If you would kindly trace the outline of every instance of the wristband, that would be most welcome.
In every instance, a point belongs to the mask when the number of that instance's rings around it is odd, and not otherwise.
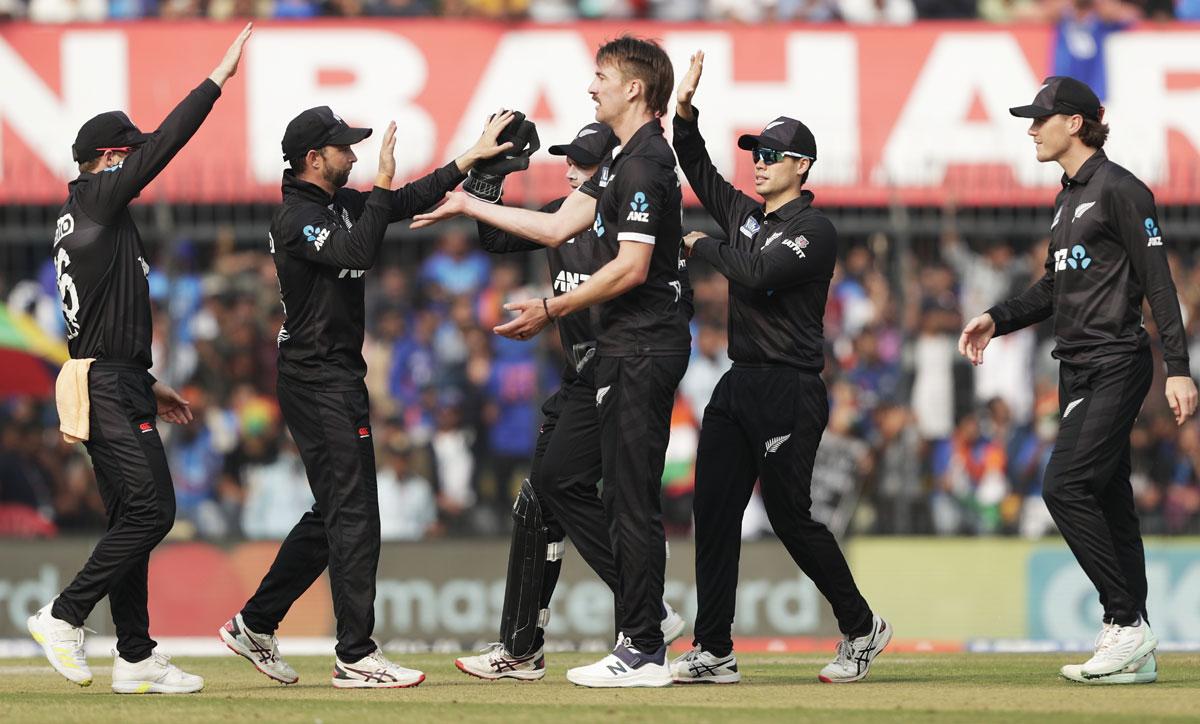
[[[547,317],[550,321],[555,322],[556,318],[551,314],[548,308],[548,302],[546,297],[543,297],[542,300],[545,313]]]

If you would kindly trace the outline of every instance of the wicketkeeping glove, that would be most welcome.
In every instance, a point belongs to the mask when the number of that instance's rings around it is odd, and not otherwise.
[[[510,141],[514,145],[506,151],[492,158],[479,162],[471,169],[462,189],[480,200],[490,203],[496,203],[500,200],[505,176],[510,173],[527,169],[530,162],[530,156],[541,146],[535,124],[522,113],[514,111],[514,117],[496,138],[499,145]]]

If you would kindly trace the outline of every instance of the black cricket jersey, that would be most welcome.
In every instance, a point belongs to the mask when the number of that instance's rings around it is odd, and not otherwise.
[[[587,229],[557,247],[547,247],[483,223],[477,223],[480,241],[485,250],[492,253],[512,253],[545,250],[553,288],[553,295],[558,296],[574,290],[604,264],[600,260],[594,230]],[[572,381],[579,378],[580,372],[592,369],[591,360],[595,353],[596,334],[598,310],[592,307],[556,319],[565,360],[562,376],[563,381]],[[564,197],[550,202],[539,210],[545,213],[554,213],[563,204]],[[587,347],[593,348],[589,355]]]
[[[288,382],[331,390],[357,389],[366,374],[366,363],[361,354],[364,338],[364,275],[375,263],[388,224],[405,219],[430,206],[465,178],[453,162],[395,191],[374,187],[369,193],[343,188],[330,195],[318,186],[297,178],[289,169],[284,172],[282,183],[283,201],[273,218],[268,239],[278,275],[285,320],[277,336],[279,375]]]
[[[828,291],[837,256],[837,232],[830,219],[812,206],[813,194],[804,190],[800,197],[767,214],[762,203],[737,190],[722,177],[712,163],[695,119],[687,121],[675,116],[673,142],[681,168],[705,209],[723,229],[727,240],[704,238],[694,242],[691,254],[708,262],[729,280],[729,358],[736,363],[754,365],[784,365],[815,372],[823,369],[823,320]]]
[[[70,355],[74,359],[91,358],[130,362],[149,369],[152,365],[151,344],[152,330],[148,280],[149,266],[142,240],[128,206],[195,134],[222,92],[218,84],[207,78],[175,107],[149,139],[128,154],[122,164],[97,173],[82,173],[69,184],[69,197],[59,212],[52,251]]]
[[[681,190],[675,167],[675,157],[664,137],[661,123],[656,119],[646,123],[622,146],[618,146],[580,190],[597,200],[597,213],[593,228],[604,262],[616,258],[621,241],[655,245],[645,283],[600,305],[598,347],[599,355],[607,357],[686,355],[690,353],[690,300],[686,299],[685,279],[681,278],[680,251],[682,237]]]
[[[988,310],[996,324],[996,335],[1002,335],[1054,316],[1055,358],[1073,365],[1093,365],[1122,357],[1149,346],[1149,337],[1143,325],[1142,300],[1147,299],[1160,333],[1169,376],[1190,376],[1189,357],[1176,289],[1172,279],[1152,192],[1128,170],[1109,160],[1100,149],[1081,166],[1073,178],[1063,177],[1052,225],[1044,276],[1025,292]]]

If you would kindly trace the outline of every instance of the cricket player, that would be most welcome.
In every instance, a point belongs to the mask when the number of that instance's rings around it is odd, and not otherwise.
[[[108,596],[117,638],[111,688],[118,693],[190,693],[203,689],[203,678],[182,671],[157,651],[149,633],[147,573],[150,552],[172,529],[176,510],[172,480],[155,417],[183,425],[193,420],[188,404],[179,394],[150,375],[152,330],[147,255],[128,206],[196,133],[237,68],[253,26],[246,24],[211,74],[179,103],[153,133],[144,133],[121,111],[110,111],[93,117],[81,127],[71,151],[81,174],[69,184],[69,196],[58,217],[53,252],[71,360],[92,361],[85,371],[89,427],[86,443],[109,520],[108,528],[77,575],[57,597],[28,619],[27,627],[55,670],[81,687],[93,682],[84,652],[84,622],[101,598]]]
[[[873,612],[857,588],[842,552],[827,526],[811,517],[811,481],[817,449],[829,415],[828,394],[820,375],[823,365],[823,316],[837,253],[837,232],[827,217],[812,206],[814,195],[803,187],[818,153],[814,135],[801,121],[782,116],[769,123],[760,135],[742,135],[737,145],[754,156],[754,186],[761,203],[732,187],[713,166],[698,127],[698,110],[691,103],[702,73],[704,52],[696,52],[678,89],[673,141],[680,165],[703,206],[722,228],[726,241],[689,233],[684,242],[692,256],[703,259],[729,279],[729,355],[734,365],[720,380],[704,413],[697,457],[694,507],[698,604],[694,649],[672,662],[672,675],[677,683],[736,683],[741,675],[732,651],[731,631],[736,596],[742,515],[758,479],[771,526],[796,563],[830,602],[843,637],[834,660],[819,672],[820,682],[843,683],[861,681],[892,637],[892,628]]]
[[[1082,683],[1148,683],[1157,680],[1156,637],[1148,624],[1146,575],[1142,540],[1130,480],[1130,433],[1154,377],[1150,341],[1142,322],[1142,301],[1147,300],[1160,333],[1167,374],[1165,396],[1180,426],[1196,412],[1197,389],[1190,375],[1187,341],[1153,195],[1131,172],[1109,160],[1102,149],[1109,133],[1098,97],[1087,85],[1068,76],[1048,77],[1031,104],[1010,109],[1014,116],[1033,119],[1028,130],[1039,162],[1057,162],[1063,170],[1043,277],[1023,294],[993,307],[965,324],[958,350],[975,365],[982,364],[984,351],[992,337],[1013,332],[1052,316],[1056,343],[1053,354],[1060,362],[1059,403],[1062,419],[1043,483],[1043,496],[1052,517],[1085,573],[1096,587],[1105,613],[1093,656],[1083,664],[1063,666],[1061,676]]]
[[[615,593],[617,588],[617,572],[598,486],[601,477],[600,422],[595,403],[596,308],[588,308],[558,319],[558,329],[565,361],[559,390],[544,402],[542,422],[528,480],[524,483],[513,508],[513,530],[499,641],[478,655],[456,658],[456,666],[463,672],[484,679],[536,680],[545,677],[544,629],[549,619],[549,604],[560,573],[566,539],[568,535],[581,556]],[[596,234],[590,227],[557,247],[546,247],[479,222],[478,227],[481,245],[491,253],[520,253],[545,249],[555,297],[573,291],[604,264]],[[573,191],[596,173],[601,162],[610,155],[619,140],[608,126],[594,122],[581,129],[571,143],[551,146],[549,152],[566,158],[566,182]],[[683,634],[684,620],[664,601],[665,616],[660,623],[666,644]],[[545,205],[541,211],[552,214],[566,200],[564,196]]]
[[[282,175],[282,203],[272,221],[268,242],[275,262],[286,319],[278,334],[279,362],[277,393],[283,416],[299,450],[316,503],[288,534],[255,594],[218,633],[227,646],[271,678],[289,685],[299,677],[279,654],[275,631],[291,606],[328,567],[338,640],[332,682],[336,688],[402,688],[420,685],[425,675],[389,661],[372,639],[380,531],[375,462],[363,357],[365,273],[375,265],[387,226],[431,205],[478,163],[512,148],[496,140],[514,116],[504,111],[490,118],[480,139],[460,158],[397,190],[391,189],[395,166],[396,125],[391,123],[385,132],[373,189],[366,193],[344,188],[357,157],[351,147],[371,135],[371,129],[352,127],[325,105],[303,111],[289,123],[282,139],[283,158],[291,165]]]
[[[675,391],[688,363],[690,335],[678,265],[681,233],[681,195],[672,152],[660,125],[673,85],[673,69],[665,52],[655,42],[624,36],[598,48],[595,76],[588,90],[596,104],[595,120],[610,126],[620,142],[619,152],[603,161],[598,171],[552,213],[489,204],[462,194],[450,194],[441,208],[417,217],[414,227],[462,214],[546,246],[558,246],[591,226],[608,261],[572,292],[506,305],[520,316],[494,330],[513,339],[528,339],[559,318],[599,304],[595,402],[600,415],[603,498],[618,574],[616,606],[621,636],[613,652],[597,663],[568,670],[567,680],[586,687],[670,686],[661,619],[666,540],[661,518],[661,481]]]

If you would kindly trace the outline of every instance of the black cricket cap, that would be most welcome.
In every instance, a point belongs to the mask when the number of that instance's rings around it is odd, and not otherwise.
[[[1101,119],[1101,104],[1099,99],[1089,86],[1081,81],[1067,76],[1053,76],[1045,79],[1032,104],[1010,108],[1010,112],[1013,116],[1025,118],[1042,118],[1056,114],[1081,115],[1085,118],[1097,121]]]
[[[309,150],[314,150],[330,145],[353,145],[371,136],[372,129],[351,127],[327,106],[319,106],[303,111],[288,123],[281,145],[285,161],[305,156]]]
[[[618,144],[618,139],[610,128],[602,123],[591,123],[582,128],[570,143],[549,146],[548,151],[551,155],[566,156],[578,165],[587,166],[595,166],[602,162]]]
[[[150,134],[143,133],[123,111],[109,111],[95,116],[84,123],[79,130],[72,148],[73,159],[78,163],[90,161],[102,155],[101,149],[135,147],[140,145],[150,138]]]
[[[767,124],[761,133],[757,135],[748,134],[740,136],[738,143],[739,148],[752,151],[760,146],[782,152],[786,151],[800,154],[816,160],[817,152],[815,137],[807,126],[798,120],[782,116]]]

